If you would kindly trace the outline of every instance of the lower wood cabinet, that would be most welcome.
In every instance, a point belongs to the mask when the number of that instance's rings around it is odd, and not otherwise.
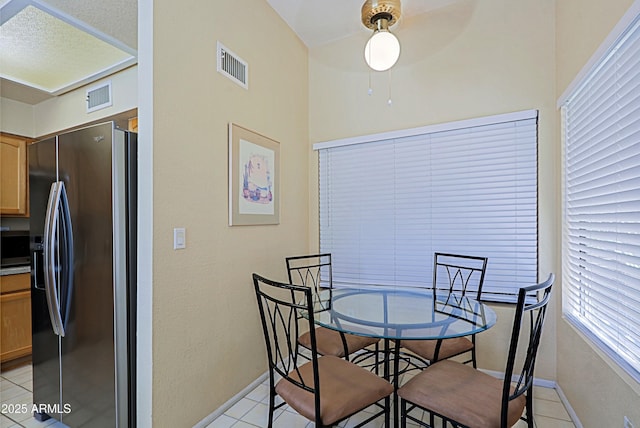
[[[31,307],[30,273],[0,276],[0,315],[1,321],[0,336],[0,362],[5,362],[14,359],[30,355],[32,350]]]

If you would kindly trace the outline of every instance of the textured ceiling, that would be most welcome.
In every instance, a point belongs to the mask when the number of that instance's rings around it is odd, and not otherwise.
[[[46,0],[44,2],[72,16],[94,28],[122,42],[137,51],[137,0],[76,0],[72,1],[66,0]]]
[[[47,5],[87,25],[134,50],[137,50],[137,0],[85,0],[79,1],[57,0],[36,0],[36,3]],[[47,92],[20,84],[10,80],[0,79],[0,96],[29,104],[36,104],[52,97]],[[73,45],[69,43],[65,43],[67,50],[72,52],[76,62],[72,69],[75,73],[79,74],[83,72],[81,64],[86,61],[86,53],[97,42],[93,41],[85,41],[80,45]],[[16,57],[17,62],[20,55],[24,54],[24,48],[20,45],[22,40],[12,40],[4,36],[0,43],[5,43],[4,53],[14,49]],[[43,47],[52,41],[52,37],[47,38],[47,28],[38,30],[44,38],[44,42],[37,44]],[[56,73],[49,71],[38,78],[55,82]],[[104,61],[117,62],[119,58],[114,52],[104,56]],[[39,66],[29,73],[34,73],[43,68]],[[7,1],[0,1],[0,7],[5,5]],[[8,60],[3,67],[8,68]],[[116,55],[108,58],[108,55]]]

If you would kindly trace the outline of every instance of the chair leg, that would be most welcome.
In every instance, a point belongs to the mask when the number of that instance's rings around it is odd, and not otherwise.
[[[471,351],[472,355],[471,354],[472,361],[472,365],[474,369],[477,369],[476,352],[475,346],[474,346]]]
[[[378,342],[375,343],[374,352],[374,356],[375,354],[374,360],[375,374],[378,375],[379,375],[379,367],[378,369],[379,361],[378,357],[379,355],[379,346]]]
[[[350,361],[350,359],[349,352],[345,335],[343,332],[340,332],[340,336],[341,340],[343,346],[344,358],[346,361]]]
[[[384,400],[385,411],[384,414],[384,426],[386,427],[390,427],[391,404],[391,401],[390,396],[386,396]]]
[[[268,427],[272,428],[273,424],[273,420],[275,401],[275,396],[273,392],[270,392],[269,406]]]
[[[407,424],[407,402],[401,398],[400,402],[401,412],[400,410],[400,415],[401,421],[400,419],[401,428],[406,428]]]
[[[533,391],[532,387],[527,391],[526,400],[526,401],[527,424],[528,428],[534,428],[534,424],[533,401]]]
[[[471,339],[473,346],[471,350],[471,353],[472,365],[474,369],[477,369],[476,350],[476,337],[474,334],[471,338]]]
[[[399,397],[397,392],[400,386],[400,382],[399,378],[400,374],[399,367],[399,363],[400,341],[395,339],[394,344],[393,359],[394,357],[393,368],[394,372],[393,377],[393,382],[394,390],[393,394],[394,400],[394,418],[398,419],[398,403]]]

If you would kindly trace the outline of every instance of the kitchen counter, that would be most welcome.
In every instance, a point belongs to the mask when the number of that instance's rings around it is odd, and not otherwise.
[[[30,266],[26,265],[27,266],[20,266],[5,268],[0,269],[0,276],[9,275],[19,274],[24,273],[30,273]]]

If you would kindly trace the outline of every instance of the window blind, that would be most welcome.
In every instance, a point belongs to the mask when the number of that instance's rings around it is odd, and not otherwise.
[[[537,278],[537,112],[533,111],[528,118],[494,123],[488,118],[483,125],[459,128],[455,124],[448,130],[439,125],[438,131],[344,145],[328,144],[319,150],[320,238],[321,251],[333,253],[333,285],[367,285],[431,286],[434,251],[489,257],[483,295],[489,299],[502,300],[521,286],[533,284]]]
[[[609,51],[584,79],[563,105],[563,127],[565,144],[563,248],[565,259],[563,270],[563,310],[566,316],[640,382],[640,120],[640,32],[637,20],[614,44]]]

